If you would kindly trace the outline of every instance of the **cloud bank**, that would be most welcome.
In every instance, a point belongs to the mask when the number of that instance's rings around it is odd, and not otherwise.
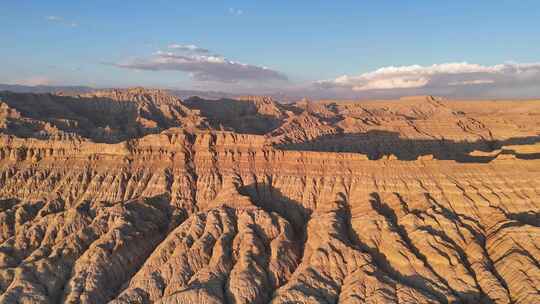
[[[113,63],[114,66],[121,68],[152,71],[176,71],[187,72],[195,81],[212,81],[228,83],[232,83],[242,81],[259,82],[272,81],[287,81],[287,75],[269,68],[232,61],[220,55],[211,55],[209,50],[194,45],[176,44],[172,44],[168,46],[169,51],[158,51],[151,56],[143,58],[136,58],[125,62]]]
[[[460,91],[472,95],[484,95],[489,92],[515,92],[522,88],[535,88],[540,89],[540,63],[507,63],[488,66],[463,62],[461,63],[446,63],[427,66],[416,65],[395,67],[393,66],[381,68],[374,71],[354,76],[343,75],[334,79],[317,81],[314,85],[323,89],[336,89],[360,93],[377,91],[382,92],[398,91],[402,93],[412,92],[442,94]]]

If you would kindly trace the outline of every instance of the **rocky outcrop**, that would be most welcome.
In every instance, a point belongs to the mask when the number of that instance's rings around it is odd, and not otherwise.
[[[504,103],[510,108],[515,107],[520,110],[507,113],[498,105],[493,108],[500,110],[493,113],[488,110],[492,102],[474,101],[464,102],[443,100],[429,96],[424,96],[406,98],[396,101],[346,102],[325,101],[316,103],[312,102],[299,103],[298,106],[305,111],[301,114],[292,116],[269,135],[269,140],[282,149],[333,152],[353,152],[365,154],[375,160],[391,154],[402,160],[413,160],[423,155],[431,154],[438,159],[469,160],[468,154],[476,150],[489,152],[517,142],[519,145],[539,143],[540,126],[534,117],[540,114],[540,102]]]
[[[75,96],[44,94],[18,94],[7,92],[0,92],[0,127],[3,133],[28,138],[55,139],[68,139],[72,138],[89,139],[93,141],[113,143],[154,133],[158,133],[168,128],[175,127],[193,128],[205,126],[204,120],[200,117],[197,111],[187,108],[179,99],[159,90],[150,90],[138,88],[133,89],[98,91]]]

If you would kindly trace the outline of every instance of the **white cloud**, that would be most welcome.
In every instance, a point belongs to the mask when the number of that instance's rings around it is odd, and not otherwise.
[[[276,81],[287,81],[287,76],[280,72],[264,67],[236,62],[219,55],[199,54],[209,52],[209,51],[193,45],[170,45],[169,49],[184,51],[179,53],[168,51],[158,51],[151,56],[143,58],[138,58],[118,63],[112,63],[116,67],[129,69],[155,71],[180,71],[188,73],[194,79],[198,81],[236,82],[241,81],[257,82]],[[192,52],[184,52],[190,49]],[[206,52],[200,51],[205,50]]]
[[[208,53],[209,51],[208,49],[202,48],[192,44],[171,44],[167,47],[170,49],[172,49],[180,51],[186,51],[198,53]]]
[[[239,16],[243,14],[244,13],[243,10],[239,9],[231,8],[229,8],[229,13],[233,15]]]
[[[489,84],[494,83],[494,80],[490,80],[486,79],[485,80],[480,79],[476,80],[464,81],[459,81],[447,83],[451,86],[468,85],[472,85],[485,84]]]
[[[452,87],[457,88],[467,86],[468,90],[475,88],[479,91],[495,88],[501,88],[516,89],[520,87],[530,87],[535,86],[540,88],[540,63],[521,64],[517,63],[507,63],[488,66],[463,62],[461,63],[447,63],[424,66],[416,65],[395,67],[393,66],[381,68],[377,70],[355,76],[344,75],[331,80],[324,80],[316,82],[317,87],[330,89],[334,88],[345,89],[357,92],[379,90],[422,90],[436,93]]]
[[[47,77],[43,76],[33,76],[31,77],[17,80],[12,82],[14,84],[30,86],[50,85],[54,83],[54,81]]]
[[[46,17],[46,20],[67,26],[72,27],[77,27],[78,25],[78,23],[71,21],[69,21],[64,18],[60,16],[57,16],[51,15]]]

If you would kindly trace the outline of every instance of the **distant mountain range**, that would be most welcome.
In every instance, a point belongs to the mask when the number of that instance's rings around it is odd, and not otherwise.
[[[89,87],[83,86],[48,86],[44,85],[32,86],[19,85],[5,84],[0,84],[0,91],[9,91],[19,93],[49,93],[60,92],[60,91],[65,93],[72,94],[87,93],[97,89]]]
[[[68,95],[73,95],[89,93],[97,90],[101,90],[106,88],[96,88],[85,86],[50,86],[46,85],[30,86],[6,84],[0,84],[0,91],[9,91],[17,93],[54,93],[61,92]],[[234,94],[225,92],[215,91],[182,90],[174,90],[168,89],[167,91],[171,94],[183,99],[196,96],[206,99],[235,98],[242,95],[240,94]],[[241,94],[245,96],[249,94]]]

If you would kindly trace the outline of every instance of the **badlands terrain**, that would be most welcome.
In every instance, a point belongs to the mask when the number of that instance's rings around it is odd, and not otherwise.
[[[461,101],[422,96],[390,101],[304,101],[283,105],[267,97],[249,96],[235,99],[207,100],[195,97],[182,100],[163,91],[135,88],[74,94],[41,94],[0,92],[0,303],[439,303],[540,303],[540,101]]]

